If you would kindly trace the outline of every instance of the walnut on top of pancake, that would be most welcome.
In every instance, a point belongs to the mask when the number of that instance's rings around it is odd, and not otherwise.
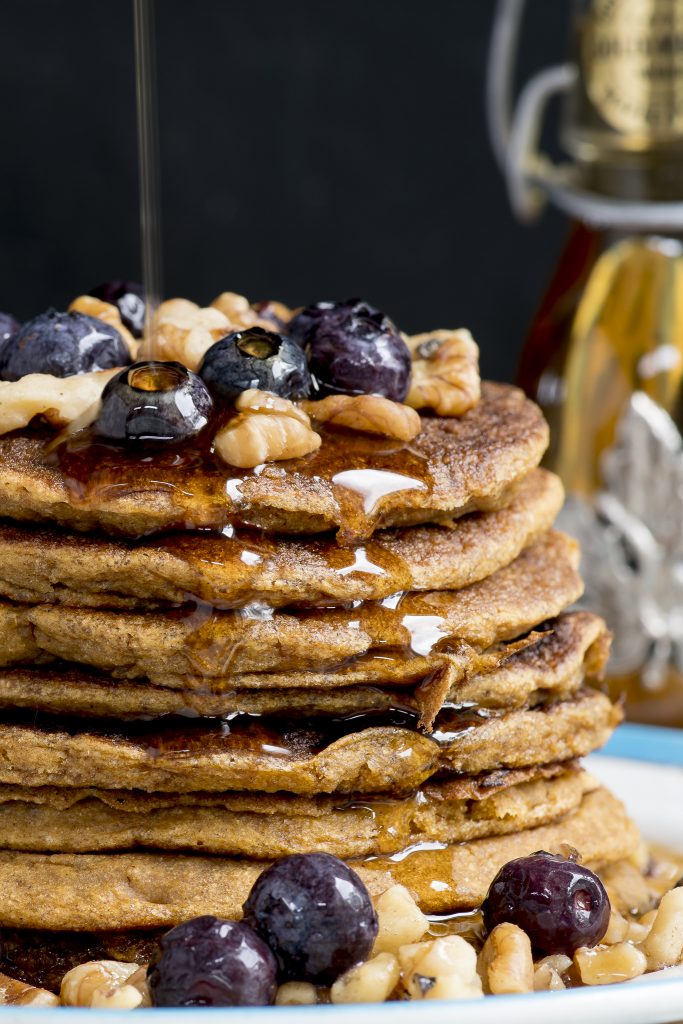
[[[23,325],[0,313],[0,434],[24,428],[36,420],[72,434],[88,427],[94,440],[125,447],[132,452],[144,447],[194,441],[208,432],[216,452],[226,463],[241,468],[306,456],[321,446],[318,426],[371,434],[409,444],[423,429],[418,409],[449,417],[464,415],[480,398],[478,348],[467,330],[440,330],[411,337],[402,334],[383,312],[360,300],[320,302],[294,312],[278,301],[251,305],[245,297],[225,291],[207,308],[178,297],[159,304],[145,334],[145,304],[140,287],[116,280],[75,299],[64,314],[51,309]]]

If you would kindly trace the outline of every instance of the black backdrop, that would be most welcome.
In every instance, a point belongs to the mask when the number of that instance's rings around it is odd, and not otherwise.
[[[525,331],[565,232],[561,217],[549,214],[533,229],[515,224],[485,134],[483,88],[492,0],[157,0],[166,292],[206,301],[225,288],[255,297],[278,297],[293,304],[360,294],[386,309],[406,331],[466,323],[481,343],[487,375],[511,378]],[[25,318],[50,305],[63,307],[71,297],[108,276],[139,276],[132,19],[128,0],[2,0],[0,16],[0,308]],[[530,0],[519,77],[563,54],[567,0]]]

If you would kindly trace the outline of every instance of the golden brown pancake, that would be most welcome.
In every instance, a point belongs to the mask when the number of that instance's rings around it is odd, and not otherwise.
[[[475,787],[452,782],[428,783],[411,796],[398,799],[364,797],[341,804],[338,798],[291,798],[258,794],[150,794],[111,791],[0,787],[0,831],[3,849],[43,852],[98,852],[140,848],[238,856],[265,859],[321,850],[342,858],[395,852],[420,842],[458,842],[519,831],[553,821],[577,808],[584,794],[598,786],[586,773],[566,770],[560,775],[555,765],[545,779],[542,770],[516,773],[528,780],[509,785],[479,789],[479,798],[457,796],[460,789],[471,793]]]
[[[584,755],[604,744],[622,716],[621,708],[597,691],[585,690],[573,698],[528,710],[470,713],[444,710],[437,718],[430,737],[414,730],[418,720],[402,713],[387,719],[362,716],[340,722],[310,719],[287,723],[234,718],[229,724],[204,720],[174,728],[147,724],[103,730],[78,719],[73,722],[32,717],[27,725],[8,718],[0,726],[0,782],[24,786],[88,787],[173,792],[244,790],[272,793],[282,790],[303,795],[331,793],[396,793],[412,791],[438,771],[471,775],[503,768],[519,768],[568,760]]]
[[[422,432],[410,445],[352,432],[325,430],[321,448],[310,456],[244,471],[228,466],[215,456],[165,451],[142,462],[107,446],[83,445],[77,436],[68,452],[54,450],[55,434],[17,433],[0,438],[0,516],[12,519],[55,522],[79,530],[103,529],[107,532],[136,537],[164,529],[220,528],[233,524],[291,534],[312,533],[341,529],[344,542],[368,538],[376,528],[438,521],[473,511],[500,508],[510,500],[516,486],[539,462],[548,442],[548,429],[539,409],[512,386],[486,383],[478,406],[460,418],[422,417]],[[403,481],[376,475],[397,473]]]
[[[378,532],[372,540],[354,549],[340,548],[333,538],[277,538],[247,530],[232,536],[204,532],[166,534],[141,543],[8,523],[0,524],[0,596],[26,603],[56,603],[79,607],[136,609],[185,602],[191,597],[225,609],[265,600],[273,607],[297,604],[327,605],[385,598],[399,591],[456,590],[479,581],[515,559],[523,548],[549,529],[562,504],[563,493],[559,478],[540,468],[531,472],[508,507],[495,512],[475,513],[455,520],[451,526],[424,526]]]
[[[466,674],[462,660],[443,655],[451,671],[437,672],[411,687],[341,686],[323,689],[307,686],[307,676],[292,681],[297,685],[268,689],[240,688],[240,676],[233,677],[234,689],[212,692],[206,689],[180,690],[155,686],[146,682],[122,680],[69,667],[19,668],[0,671],[0,709],[21,708],[51,713],[108,718],[153,717],[188,713],[209,717],[236,713],[316,715],[321,714],[344,715],[403,707],[420,714],[420,726],[428,729],[444,701],[497,709],[512,709],[537,704],[548,695],[569,696],[577,690],[584,678],[600,678],[608,655],[609,639],[603,620],[586,612],[566,613],[548,623],[542,632],[530,634],[525,641],[503,644],[472,659],[470,670]]]
[[[110,672],[119,677],[146,678],[161,686],[205,685],[205,679],[223,679],[227,689],[237,673],[275,674],[275,685],[284,683],[282,674],[302,670],[323,673],[349,666],[350,660],[376,654],[374,669],[391,684],[391,665],[408,663],[409,678],[424,677],[440,663],[428,658],[448,645],[457,651],[463,643],[480,649],[520,636],[540,622],[553,617],[580,596],[583,587],[577,572],[578,550],[575,542],[561,534],[550,532],[523,551],[513,563],[484,580],[461,590],[413,593],[349,609],[323,609],[297,613],[274,611],[259,605],[248,610],[224,612],[200,608],[186,615],[173,612],[133,613],[70,608],[47,605],[26,608],[25,617],[32,626],[35,643],[44,654]],[[326,685],[338,685],[333,675]]]
[[[263,861],[165,853],[53,854],[0,851],[0,887],[4,895],[0,907],[0,925],[5,927],[84,931],[168,927],[195,916],[208,913],[230,919],[240,918],[244,900],[264,866]],[[638,833],[619,801],[602,788],[585,795],[579,807],[555,823],[505,836],[499,836],[433,849],[420,849],[386,857],[351,862],[374,895],[398,881],[412,890],[425,913],[441,913],[478,907],[498,869],[509,860],[542,849],[552,851],[567,843],[577,849],[588,864],[596,867],[629,857],[638,843]]]

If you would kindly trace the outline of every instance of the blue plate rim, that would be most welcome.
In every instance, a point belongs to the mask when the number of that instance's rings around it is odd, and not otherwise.
[[[312,1024],[319,1018],[346,1017],[357,1009],[367,1015],[371,1008],[373,1023],[388,1024],[390,1020],[409,1020],[419,1004],[408,1002],[365,1004],[307,1007],[173,1008],[150,1008],[146,1013],[152,1012],[156,1019],[198,1013],[212,1017],[227,1016],[234,1020],[239,1013],[242,1019],[277,1021],[308,1021]],[[683,731],[672,728],[625,723],[617,729],[606,746],[592,755],[675,766],[683,769]],[[19,1015],[23,1021],[29,1016],[38,1020],[85,1021],[84,1013],[92,1014],[98,1011],[61,1007],[43,1008],[0,1006],[0,1017]],[[559,993],[539,992],[509,996],[497,996],[495,1003],[499,1016],[508,1012],[510,1021],[523,1019],[524,1007],[535,1006],[556,998]],[[602,1001],[608,993],[633,991],[633,986],[641,987],[636,980],[625,986],[576,989],[561,995],[570,997],[577,1012],[584,1012],[592,1005],[603,1010]],[[428,1004],[430,1012],[437,1023],[441,1018],[441,1010],[457,1006],[459,1018],[465,1022],[468,1009],[481,1006],[481,1000],[435,1001]],[[678,985],[683,996],[683,978],[664,978],[644,983],[643,987],[672,990]],[[99,1019],[112,1022],[130,1020],[129,1012],[106,1010]]]

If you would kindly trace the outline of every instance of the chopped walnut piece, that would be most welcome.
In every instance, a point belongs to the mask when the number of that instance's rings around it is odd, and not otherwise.
[[[258,310],[253,308],[244,296],[231,292],[224,292],[212,301],[211,307],[221,311],[228,320],[232,326],[232,330],[241,330],[255,326],[259,326],[271,331],[274,326],[273,321],[266,316],[260,316]],[[281,303],[273,302],[264,304],[266,310],[269,306],[274,316],[287,322],[291,316],[291,311]]]
[[[586,985],[599,985],[612,984],[637,978],[647,970],[647,960],[645,954],[629,942],[621,942],[611,946],[597,946],[593,948],[582,947],[575,951],[574,960],[582,982]]]
[[[139,355],[143,359],[177,360],[193,371],[198,369],[207,351],[212,345],[235,329],[230,320],[218,309],[211,307],[201,307],[188,300],[177,298],[161,302],[154,315],[150,331],[142,343]]]
[[[239,414],[217,433],[214,440],[215,449],[224,461],[239,468],[253,468],[264,463],[302,457],[320,448],[321,438],[310,426],[310,420],[306,413],[288,400],[257,389],[249,389],[240,395],[235,404]]]
[[[54,993],[47,990],[29,985],[0,973],[0,1005],[7,1006],[22,1006],[47,1007],[59,1005],[59,997]]]
[[[410,441],[420,433],[422,424],[419,414],[412,408],[379,395],[331,395],[319,401],[305,401],[300,404],[314,421],[357,431],[379,435],[404,441]]]
[[[479,956],[479,973],[482,979],[484,991],[493,994],[511,994],[534,991],[534,967],[530,940],[526,932],[514,924],[506,922],[496,926],[488,936]]]
[[[431,941],[402,946],[397,953],[402,972],[401,985],[409,997],[415,999],[465,999],[483,996],[481,981],[477,972],[477,957],[473,946],[460,936],[450,935]]]
[[[418,942],[428,932],[429,920],[421,911],[408,889],[398,884],[392,886],[374,900],[375,909],[378,917],[378,932],[373,948],[373,955],[385,952],[396,954],[401,946]]]
[[[64,976],[61,986],[61,1000],[64,1005],[73,1006],[127,1010],[150,1005],[150,1001],[146,978],[146,968],[137,964],[103,960],[90,962],[79,965],[71,970]]]
[[[572,966],[572,960],[563,954],[552,954],[542,959],[536,964],[534,972],[534,991],[560,991],[566,988],[562,975]]]
[[[283,984],[277,989],[275,1005],[282,1006],[316,1005],[317,1001],[317,991],[315,986],[309,982],[304,982],[290,981]]]
[[[642,945],[651,971],[675,965],[683,959],[683,888],[674,888],[664,894],[659,905],[650,930]]]
[[[40,415],[53,427],[60,429],[83,417],[101,398],[105,385],[120,370],[111,369],[61,378],[46,374],[31,374],[12,382],[0,382],[0,435],[27,426],[34,417]]]
[[[462,329],[454,331],[440,330],[405,338],[413,358],[411,383],[406,403],[414,409],[431,408],[440,416],[460,416],[475,406],[480,399],[480,380],[478,362],[479,350],[469,331]]]
[[[92,296],[82,294],[72,301],[68,308],[68,312],[79,312],[103,321],[118,331],[128,348],[133,360],[137,358],[140,344],[123,323],[117,306]]]
[[[365,1003],[378,1003],[387,1000],[396,987],[400,974],[398,959],[390,953],[380,953],[369,960],[353,966],[336,980],[329,991],[332,1004]]]

